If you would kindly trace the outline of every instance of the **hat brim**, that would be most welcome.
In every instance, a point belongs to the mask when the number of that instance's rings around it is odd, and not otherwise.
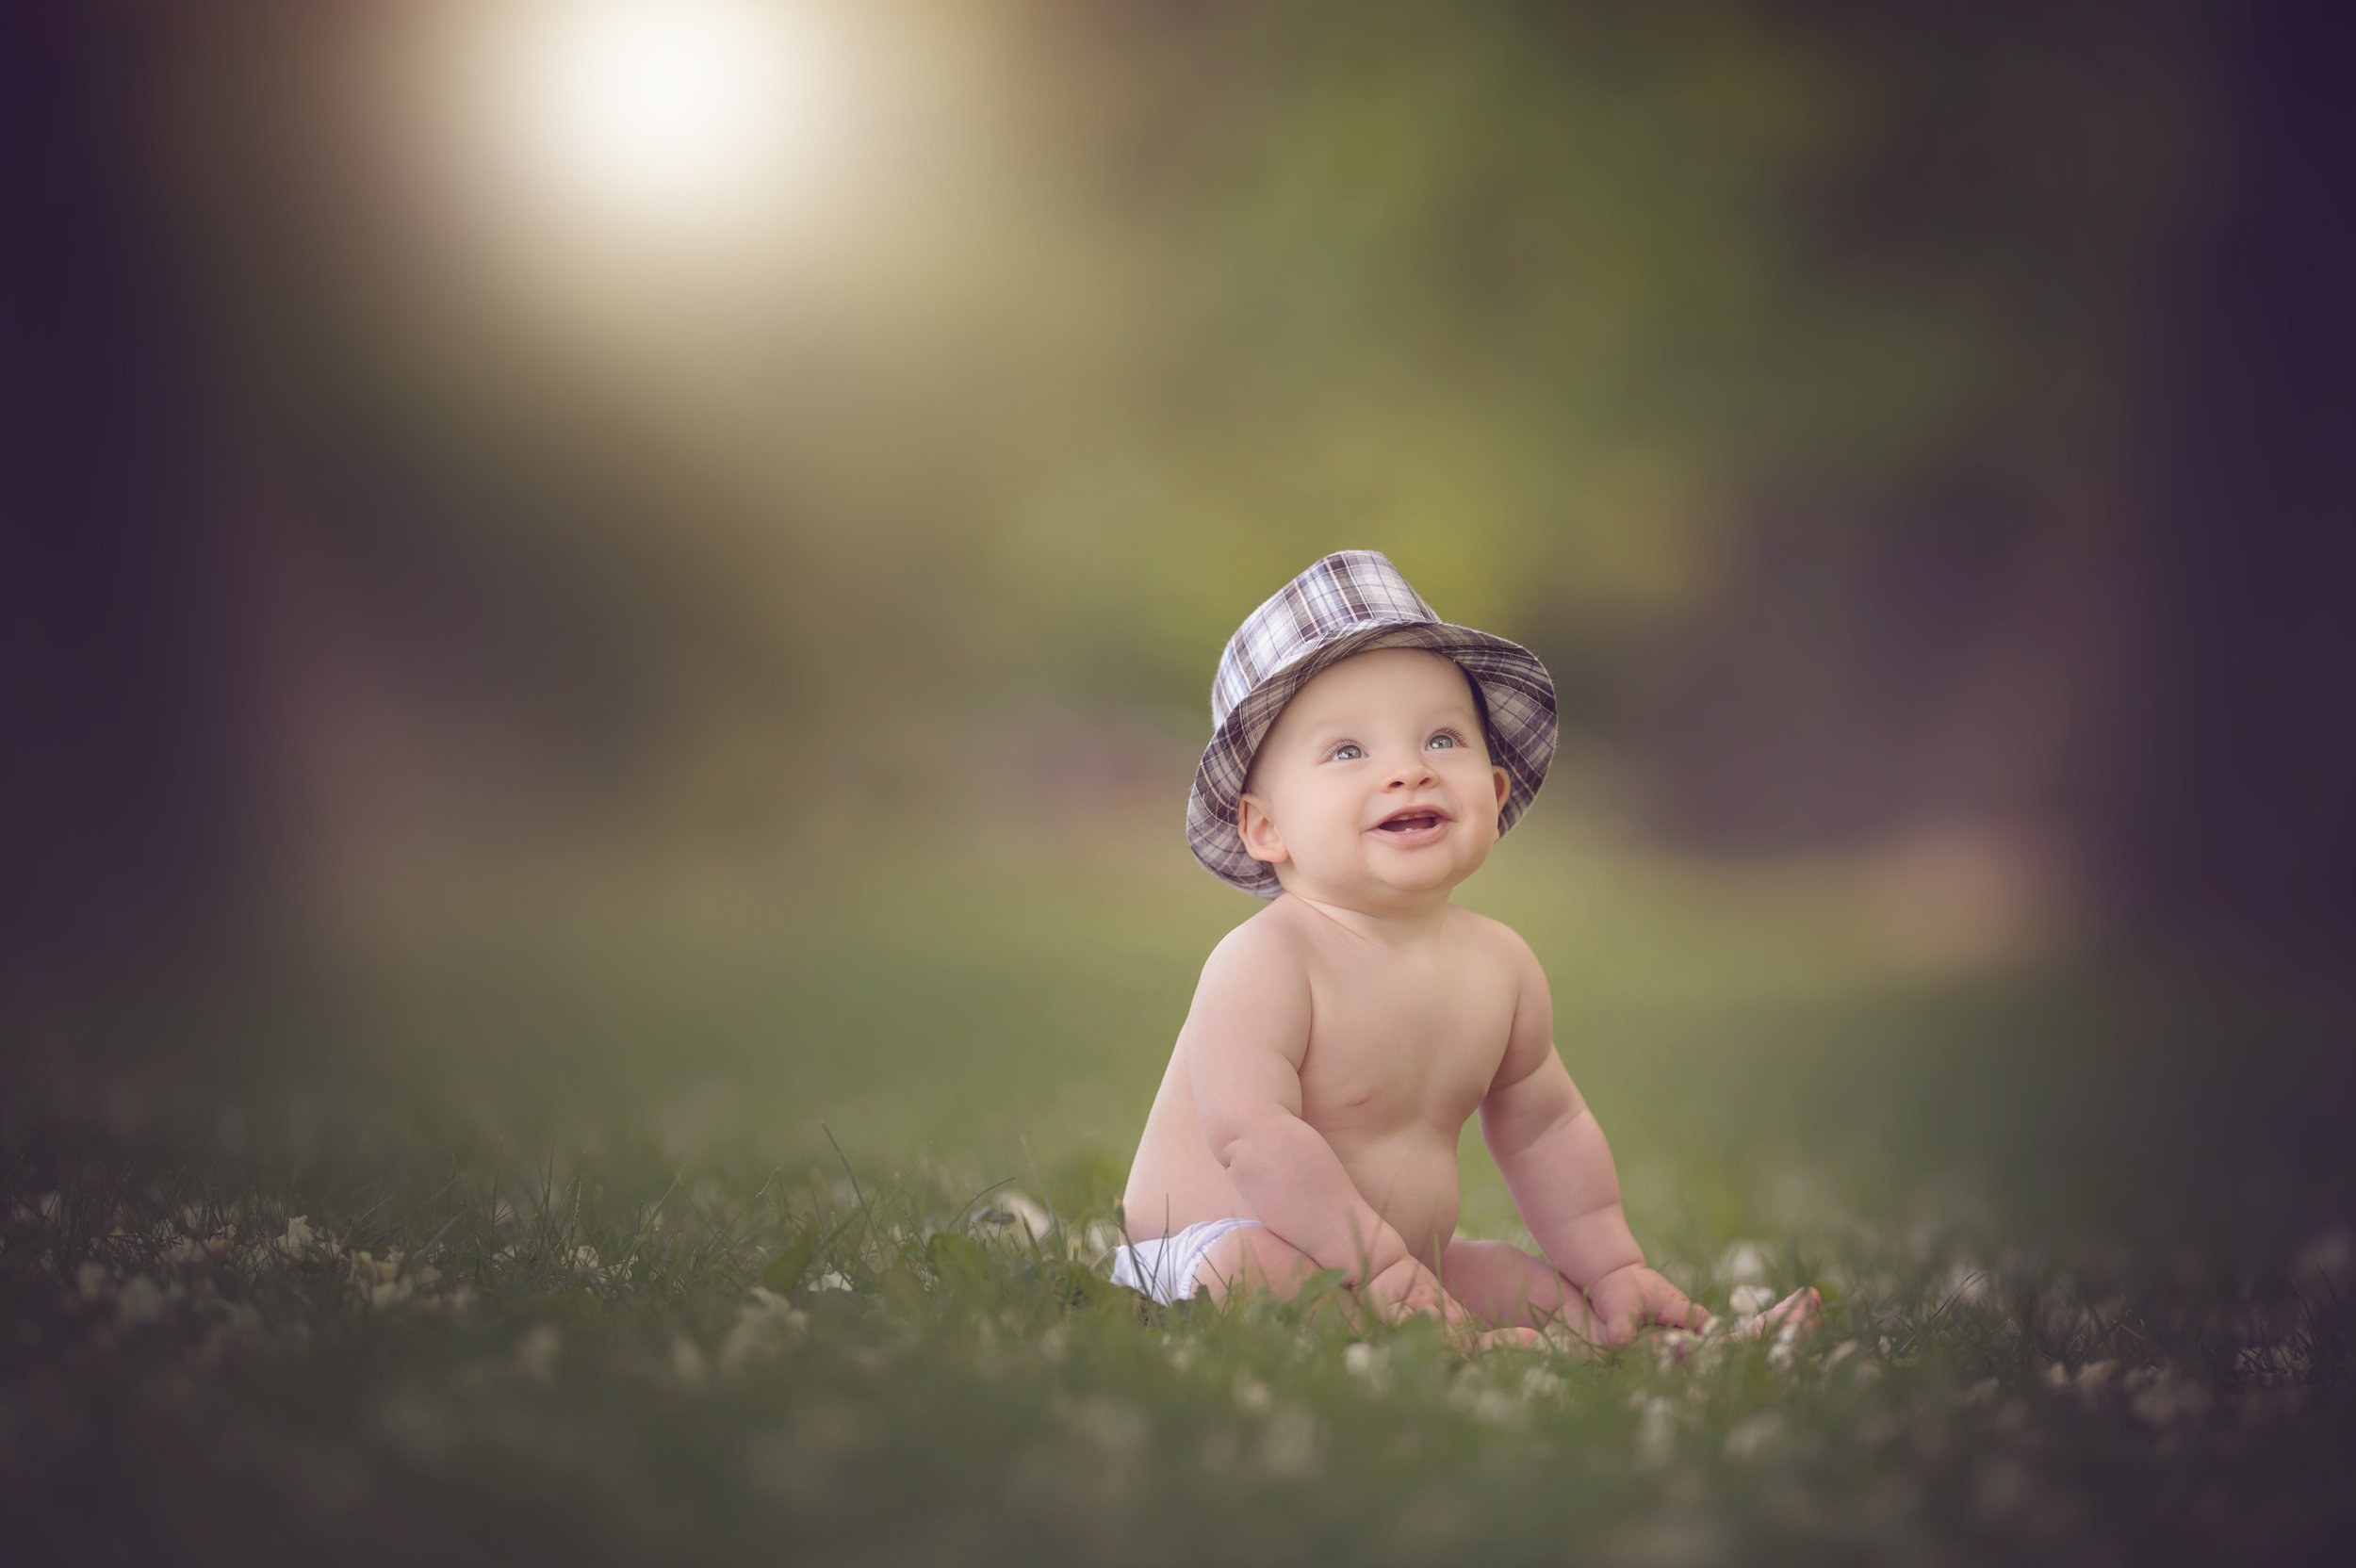
[[[1510,793],[1497,817],[1500,835],[1521,818],[1542,784],[1558,746],[1558,721],[1554,685],[1541,660],[1517,645],[1489,633],[1443,622],[1391,622],[1346,633],[1265,678],[1226,714],[1203,754],[1187,804],[1187,839],[1197,860],[1223,881],[1266,899],[1282,892],[1274,867],[1249,855],[1237,828],[1238,803],[1256,751],[1284,708],[1307,681],[1343,659],[1378,648],[1409,647],[1443,654],[1465,669],[1485,702],[1493,760],[1508,773]]]

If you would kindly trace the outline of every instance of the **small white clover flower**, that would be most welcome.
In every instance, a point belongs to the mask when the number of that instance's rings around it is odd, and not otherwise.
[[[1070,1430],[1100,1453],[1139,1454],[1151,1445],[1152,1416],[1143,1407],[1103,1396],[1088,1396],[1060,1406],[1059,1414]]]
[[[1292,1404],[1276,1409],[1268,1418],[1260,1445],[1260,1462],[1270,1475],[1294,1479],[1309,1475],[1317,1469],[1321,1450],[1317,1422],[1308,1411]]]
[[[281,1256],[290,1259],[307,1258],[320,1247],[321,1239],[303,1215],[290,1217],[285,1234],[274,1243],[275,1249]]]
[[[1007,1188],[992,1195],[992,1206],[982,1211],[976,1217],[979,1222],[1019,1227],[1033,1240],[1048,1237],[1055,1226],[1049,1209],[1018,1189]]]
[[[716,1358],[722,1375],[733,1377],[755,1361],[774,1356],[791,1340],[799,1336],[808,1326],[808,1315],[793,1306],[788,1298],[756,1285],[749,1293],[751,1298],[742,1307],[737,1320],[723,1338]],[[678,1364],[678,1348],[674,1347],[675,1371]]]
[[[1714,1271],[1719,1280],[1729,1284],[1760,1284],[1766,1280],[1768,1272],[1762,1251],[1757,1243],[1749,1240],[1737,1240],[1727,1247],[1717,1261]]]
[[[117,1329],[125,1329],[160,1320],[167,1298],[155,1281],[144,1275],[139,1275],[126,1282],[118,1297]]]
[[[2130,1372],[2122,1381],[2131,1413],[2146,1424],[2157,1429],[2186,1429],[2198,1425],[2206,1415],[2215,1398],[2209,1389],[2201,1382],[2168,1367],[2142,1367]]]
[[[515,1354],[518,1367],[528,1379],[545,1384],[553,1382],[563,1349],[562,1329],[553,1324],[542,1323],[528,1330],[518,1342]]]
[[[1972,1259],[1961,1257],[1950,1266],[1940,1287],[1941,1298],[1956,1305],[1973,1305],[1989,1298],[1993,1293],[1989,1273]]]
[[[1487,1425],[1506,1425],[1517,1421],[1525,1413],[1519,1402],[1506,1392],[1466,1374],[1459,1376],[1448,1392],[1448,1403]]]
[[[1779,1412],[1769,1410],[1757,1413],[1737,1423],[1728,1430],[1725,1443],[1725,1451],[1729,1458],[1743,1461],[1755,1460],[1768,1450],[1781,1436],[1786,1422]]]
[[[1650,1466],[1665,1464],[1674,1454],[1677,1419],[1676,1406],[1666,1396],[1658,1395],[1642,1399],[1635,1440],[1637,1455],[1641,1463]]]
[[[691,1339],[682,1334],[673,1336],[669,1355],[672,1373],[681,1387],[691,1390],[701,1390],[709,1380],[709,1360],[700,1348]]]

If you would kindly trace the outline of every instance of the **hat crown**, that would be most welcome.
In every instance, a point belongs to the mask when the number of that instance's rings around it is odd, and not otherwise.
[[[1375,625],[1438,624],[1438,616],[1385,556],[1371,550],[1344,550],[1318,559],[1251,613],[1229,641],[1219,660],[1212,692],[1213,727],[1222,724],[1235,706],[1271,676],[1349,632]]]

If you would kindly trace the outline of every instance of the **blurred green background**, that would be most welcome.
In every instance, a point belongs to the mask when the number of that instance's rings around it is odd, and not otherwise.
[[[1567,746],[1544,798],[1464,898],[1522,928],[1553,974],[1566,1057],[1615,1134],[1635,1202],[1660,1224],[1699,1204],[1720,1230],[1800,1206],[2007,1205],[2064,1229],[2155,1235],[2207,1222],[2274,1262],[2346,1200],[2343,951],[2356,920],[2345,711],[2348,460],[2321,437],[2341,400],[2345,238],[2299,178],[2333,126],[2304,8],[2160,4],[1191,5],[797,1],[309,5],[38,8],[11,66],[29,124],[8,165],[49,233],[11,263],[9,502],[28,530],[10,593],[7,1021],[18,1108],[237,1148],[478,1123],[525,1140],[612,1137],[864,1152],[1124,1164],[1203,953],[1254,906],[1192,866],[1179,826],[1219,647],[1247,611],[1322,551],[1383,549],[1443,613],[1529,644],[1561,683]],[[1473,1155],[1476,1224],[1512,1225]]]

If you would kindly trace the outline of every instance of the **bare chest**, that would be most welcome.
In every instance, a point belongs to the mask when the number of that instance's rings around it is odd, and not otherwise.
[[[1313,1022],[1301,1073],[1303,1118],[1325,1133],[1375,1136],[1415,1126],[1445,1131],[1450,1138],[1479,1105],[1502,1060],[1512,1024],[1513,996],[1508,978],[1476,954],[1399,961],[1345,954],[1312,967]]]

